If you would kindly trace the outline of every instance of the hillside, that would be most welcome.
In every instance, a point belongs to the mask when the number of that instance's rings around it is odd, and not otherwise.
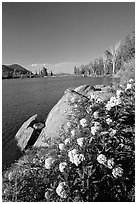
[[[8,67],[15,70],[16,69],[18,71],[22,71],[25,75],[25,73],[30,72],[30,71],[21,66],[17,64],[12,64],[14,65],[9,65]]]
[[[26,75],[32,73],[30,71],[21,66],[17,64],[12,64],[14,65],[2,65],[2,76],[3,80],[5,78],[15,78],[13,77],[18,78],[19,78],[21,74]]]

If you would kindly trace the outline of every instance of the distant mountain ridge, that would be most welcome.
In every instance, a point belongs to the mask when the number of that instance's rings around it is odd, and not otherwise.
[[[13,78],[13,74],[17,73],[16,74],[16,76],[19,76],[19,74],[22,75],[20,74],[26,75],[27,74],[31,74],[32,72],[21,66],[17,64],[14,64],[10,65],[2,65],[2,78]]]
[[[28,72],[30,72],[30,71],[20,65],[16,64],[11,64],[13,65],[2,65],[2,70],[4,68],[5,69],[9,69],[9,71],[13,70],[14,72],[14,70],[23,72],[24,74]]]

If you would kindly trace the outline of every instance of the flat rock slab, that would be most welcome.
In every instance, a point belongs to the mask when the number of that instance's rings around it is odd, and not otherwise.
[[[17,139],[17,144],[21,149],[21,150],[25,149],[26,145],[27,147],[28,141],[29,141],[34,130],[31,126],[30,128],[29,126],[35,119],[36,121],[37,115],[37,114],[35,115],[30,118],[24,123],[23,124],[19,130],[18,131],[16,135],[15,136],[16,141]]]
[[[45,147],[59,142],[60,134],[62,127],[65,128],[67,122],[68,122],[67,118],[71,111],[73,107],[72,106],[71,107],[69,102],[74,98],[78,100],[81,99],[79,100],[88,101],[92,93],[93,94],[95,95],[95,98],[100,98],[103,100],[109,99],[113,94],[112,93],[108,93],[106,88],[100,87],[102,88],[97,87],[97,89],[90,85],[83,85],[73,90],[66,90],[63,96],[58,102],[52,109],[49,114],[45,123],[45,127],[42,130],[42,131],[34,145],[36,147],[45,146]],[[95,91],[97,90],[102,90],[100,91]]]

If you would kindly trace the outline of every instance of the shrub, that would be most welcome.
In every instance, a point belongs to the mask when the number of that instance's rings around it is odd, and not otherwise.
[[[121,85],[125,85],[131,78],[134,79],[135,79],[135,59],[133,58],[127,62],[124,63],[122,67],[119,71],[118,73],[117,73],[120,78],[120,83]]]

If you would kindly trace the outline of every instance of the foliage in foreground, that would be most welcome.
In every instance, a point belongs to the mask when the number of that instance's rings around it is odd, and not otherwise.
[[[125,90],[118,90],[116,93],[116,97],[112,97],[109,102],[103,102],[100,100],[95,101],[93,97],[86,103],[81,100],[78,101],[74,98],[71,99],[70,104],[74,108],[68,117],[67,130],[62,127],[59,144],[49,148],[48,149],[44,148],[28,150],[25,156],[19,160],[20,161],[4,173],[3,178],[3,201],[47,201],[62,202],[66,201],[73,202],[80,202],[97,201],[95,202],[108,201],[112,202],[119,201],[134,201],[135,169],[135,163],[134,144],[135,132],[134,128],[135,118],[135,89],[132,79]]]

